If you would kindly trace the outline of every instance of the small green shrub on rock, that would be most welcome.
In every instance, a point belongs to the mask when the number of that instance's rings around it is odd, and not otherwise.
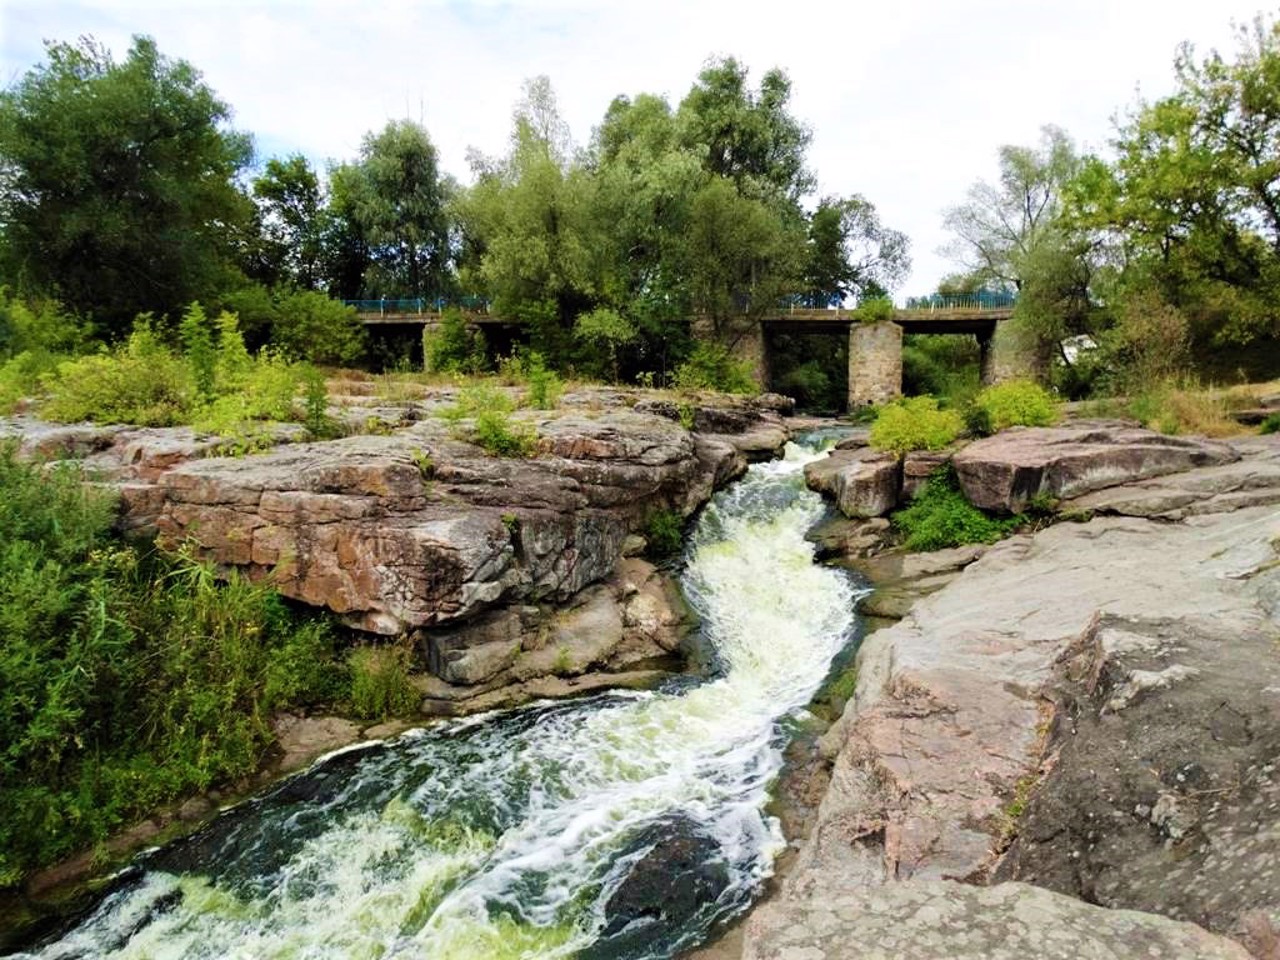
[[[931,397],[923,396],[899,400],[881,407],[871,428],[869,442],[873,448],[901,455],[914,450],[935,450],[944,448],[956,440],[964,428],[963,418],[956,411],[939,409],[937,401]]]
[[[673,378],[675,388],[685,390],[709,389],[726,393],[751,394],[758,392],[748,363],[734,359],[725,346],[709,342],[701,342],[677,369]]]
[[[359,718],[367,720],[384,720],[390,717],[410,714],[417,707],[420,697],[408,678],[408,653],[403,647],[385,647],[365,646],[353,650],[349,658],[352,712]]]
[[[683,519],[677,512],[665,509],[656,511],[648,519],[644,532],[647,542],[647,552],[650,557],[660,559],[672,556],[680,551],[683,541]]]
[[[904,536],[904,546],[910,551],[931,551],[975,543],[992,543],[1002,538],[1023,521],[1021,517],[998,519],[984,513],[969,502],[959,488],[953,469],[948,465],[934,472],[911,505],[893,515],[892,523]]]
[[[994,433],[1012,426],[1051,426],[1060,419],[1058,405],[1052,394],[1032,381],[1016,380],[990,386],[979,392],[974,401],[969,420],[970,426],[975,432],[987,434]]]

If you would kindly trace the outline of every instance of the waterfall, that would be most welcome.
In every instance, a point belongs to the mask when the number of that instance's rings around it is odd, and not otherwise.
[[[802,466],[817,455],[790,444],[785,459],[757,466],[708,505],[687,545],[683,585],[717,661],[712,678],[677,678],[655,691],[612,693],[569,702],[548,703],[436,725],[383,744],[349,750],[225,814],[199,834],[145,857],[77,927],[28,956],[46,958],[430,958],[437,960],[570,957],[666,958],[701,941],[714,925],[741,913],[758,892],[784,842],[775,820],[766,814],[767,788],[781,767],[782,723],[806,705],[853,634],[855,587],[845,573],[816,565],[804,533],[823,513],[822,501],[803,486]],[[674,919],[644,905],[666,890],[679,910]]]

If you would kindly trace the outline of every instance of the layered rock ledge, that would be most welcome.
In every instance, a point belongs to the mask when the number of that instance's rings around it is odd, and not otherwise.
[[[992,439],[1018,451],[1006,469],[975,469],[1008,506],[1047,489],[1080,519],[996,544],[978,558],[949,558],[954,578],[912,604],[902,621],[868,636],[858,654],[856,694],[821,744],[832,761],[831,778],[812,830],[779,894],[752,914],[745,931],[745,956],[753,960],[858,956],[1235,957],[1275,955],[1280,917],[1280,488],[1280,439],[1164,443],[1143,432],[1130,436],[1138,451],[1102,451],[1126,467],[1122,478],[1082,469],[1081,460],[1029,451],[1064,450],[1063,434],[1027,430]],[[958,456],[985,464],[998,444],[983,440]],[[1094,447],[1098,425],[1083,425],[1075,440]]]
[[[256,578],[268,576],[285,597],[333,611],[355,630],[387,637],[413,634],[429,673],[419,679],[428,713],[447,713],[493,706],[554,692],[570,693],[597,683],[586,674],[622,672],[619,683],[652,682],[652,666],[672,667],[688,624],[677,592],[639,553],[645,543],[635,537],[659,511],[686,519],[753,460],[777,454],[790,434],[778,411],[789,409],[784,397],[675,402],[639,391],[591,390],[568,396],[556,412],[521,410],[512,416],[537,431],[537,449],[532,457],[495,457],[462,438],[467,432],[434,415],[449,397],[441,394],[395,404],[369,399],[351,400],[333,412],[349,423],[375,425],[377,431],[321,442],[289,442],[250,456],[218,456],[224,441],[191,430],[49,425],[26,417],[0,421],[0,437],[16,436],[29,456],[76,460],[88,475],[118,487],[122,497],[121,526],[132,534],[191,544],[201,557]],[[299,427],[282,427],[278,440],[298,440]]]

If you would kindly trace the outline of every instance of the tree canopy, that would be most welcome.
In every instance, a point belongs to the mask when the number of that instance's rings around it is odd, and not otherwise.
[[[252,223],[252,205],[236,183],[252,156],[250,137],[229,129],[230,111],[187,62],[163,57],[151,39],[138,37],[120,63],[93,40],[46,45],[47,59],[0,96],[0,157],[4,181],[2,265],[8,279],[60,298],[73,309],[96,317],[107,330],[122,331],[136,314],[210,297],[239,283],[241,254]]]

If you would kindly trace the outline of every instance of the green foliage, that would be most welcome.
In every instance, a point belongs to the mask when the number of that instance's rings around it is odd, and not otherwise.
[[[892,320],[894,313],[894,306],[892,300],[887,297],[879,297],[862,301],[853,313],[861,323],[880,323]]]
[[[900,400],[881,406],[869,433],[871,447],[901,455],[914,450],[936,450],[944,448],[956,440],[964,428],[963,417],[956,411],[939,409],[937,400],[931,397],[915,397]]]
[[[454,306],[443,311],[440,330],[436,333],[423,332],[423,346],[426,372],[459,372],[475,374],[483,370],[486,362],[483,336],[469,329],[460,310]]]
[[[1263,435],[1273,434],[1280,431],[1280,412],[1269,414],[1262,422],[1259,427],[1259,433]]]
[[[527,359],[528,399],[529,405],[536,409],[547,410],[555,409],[564,386],[558,375],[547,368],[541,354],[531,353]]]
[[[487,383],[471,384],[461,391],[456,403],[442,412],[443,418],[460,425],[463,420],[471,420],[470,430],[460,431],[462,436],[496,456],[521,457],[533,456],[537,448],[537,434],[532,425],[512,419],[510,415],[516,404],[509,395]]]
[[[311,366],[305,366],[302,371],[302,379],[304,395],[304,417],[303,422],[311,439],[324,439],[335,435],[336,424],[328,414],[328,394],[325,378],[322,372]]]
[[[991,543],[999,540],[1022,522],[1021,517],[994,519],[970,504],[958,487],[952,468],[948,465],[934,472],[909,506],[892,515],[892,523],[903,535],[906,548],[912,551],[931,551],[973,543]]]
[[[408,678],[409,651],[402,646],[363,646],[352,651],[348,660],[350,676],[350,698],[353,715],[365,720],[385,720],[391,717],[410,715],[415,711],[421,698]]]
[[[1043,388],[1031,381],[1013,380],[991,386],[982,390],[974,400],[973,406],[982,433],[994,433],[1012,426],[1051,426],[1061,419],[1057,401]]]
[[[902,353],[903,363],[903,390],[909,395],[929,394],[939,398],[943,405],[958,409],[970,402],[980,389],[980,357],[976,338],[951,334],[916,334],[904,336]]]
[[[677,389],[688,390],[708,389],[728,393],[751,394],[759,391],[747,362],[734,360],[727,347],[711,342],[701,342],[677,369],[672,382]]]
[[[600,360],[600,369],[615,383],[619,378],[619,352],[637,343],[641,333],[637,325],[613,309],[601,307],[579,315],[574,322],[574,338],[589,347]]]
[[[497,410],[483,410],[476,417],[470,439],[492,455],[506,457],[530,457],[537,451],[537,438],[536,430],[529,424],[511,419],[509,415]]]
[[[321,621],[295,619],[269,587],[233,577],[224,584],[189,552],[146,554],[116,541],[110,530],[116,504],[101,488],[84,485],[73,469],[46,469],[19,461],[13,444],[0,447],[0,876],[13,883],[26,871],[90,846],[155,805],[255,771],[270,741],[270,712],[336,696],[343,674],[333,663],[331,634]]]
[[[14,412],[23,401],[38,394],[45,377],[55,372],[61,358],[56,355],[41,351],[23,351],[0,364],[0,416]]]
[[[122,62],[92,40],[46,45],[46,60],[0,94],[0,165],[5,171],[4,275],[24,278],[32,290],[57,294],[74,312],[94,315],[112,334],[123,334],[134,316],[146,310],[161,313],[196,299],[208,300],[237,281],[238,240],[250,229],[251,205],[235,181],[252,156],[250,139],[225,128],[231,112],[187,62],[165,58],[150,38],[136,37]]]
[[[206,314],[198,303],[192,303],[183,316],[179,330],[182,346],[190,371],[196,394],[200,402],[210,402],[216,394],[216,355],[213,338]]]
[[[368,345],[368,335],[355,310],[324,294],[312,291],[297,291],[278,301],[271,337],[272,344],[296,359],[323,365],[351,364],[364,356]]]
[[[101,423],[130,423],[148,426],[167,426],[188,422],[195,405],[196,393],[189,365],[165,347],[145,318],[137,323],[126,344],[111,352],[104,352],[59,363],[54,373],[43,376],[42,384],[48,392],[48,401],[40,408],[43,416],[58,422],[75,422],[90,420]]]
[[[673,556],[681,550],[683,543],[683,518],[676,511],[661,509],[651,514],[646,523],[644,533],[647,543],[647,554],[654,559],[662,559]]]

